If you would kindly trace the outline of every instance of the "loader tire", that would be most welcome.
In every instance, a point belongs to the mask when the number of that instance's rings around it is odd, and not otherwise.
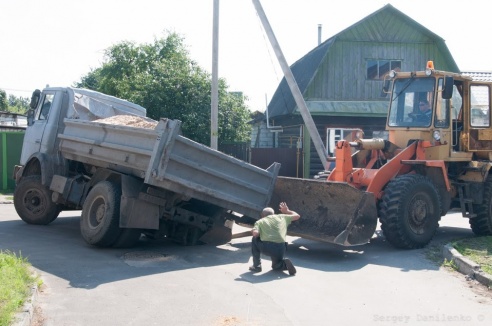
[[[102,181],[95,185],[89,192],[83,206],[80,223],[81,233],[85,241],[92,245],[100,247],[109,247],[116,241],[121,232],[119,225],[121,190],[119,186],[108,181]]]
[[[421,175],[415,174],[410,174],[398,177],[391,181],[385,188],[383,197],[381,202],[379,215],[382,229],[385,237],[394,247],[405,249],[412,249],[421,248],[427,245],[432,239],[439,225],[440,215],[440,199],[439,195],[431,181],[427,178]]]
[[[489,175],[486,180],[484,185],[483,204],[473,205],[473,210],[477,215],[474,217],[469,219],[469,223],[474,234],[478,236],[485,236],[492,235],[492,176]]]
[[[40,225],[46,225],[54,221],[58,216],[62,208],[52,201],[52,193],[49,189],[42,185],[40,175],[32,175],[23,178],[18,184],[14,192],[14,206],[18,215],[20,216],[23,221],[29,224]]]

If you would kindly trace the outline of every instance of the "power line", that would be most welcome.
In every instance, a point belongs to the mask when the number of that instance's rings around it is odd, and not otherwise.
[[[19,93],[26,93],[24,94],[28,95],[32,93],[32,90],[26,90],[16,89],[10,88],[0,87],[0,90],[4,90],[6,93],[10,93],[14,92]]]

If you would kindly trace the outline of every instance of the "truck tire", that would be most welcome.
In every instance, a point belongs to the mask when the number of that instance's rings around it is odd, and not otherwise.
[[[120,187],[109,181],[102,181],[95,185],[88,194],[83,206],[80,223],[81,233],[85,241],[92,245],[100,247],[109,247],[114,243],[120,234],[121,230],[119,227],[119,220],[121,193]]]
[[[31,175],[21,179],[14,192],[14,206],[16,211],[23,221],[29,224],[40,225],[47,225],[57,218],[61,210],[60,206],[59,206],[52,201],[52,193],[49,189],[42,185],[40,175]]]
[[[379,216],[383,233],[387,240],[395,247],[405,249],[412,249],[421,248],[428,244],[432,239],[439,225],[440,215],[440,199],[439,195],[431,181],[427,178],[421,175],[415,174],[410,174],[398,177],[391,181],[385,188],[383,197],[381,202]]]
[[[477,216],[469,219],[469,223],[474,234],[479,236],[483,236],[492,235],[492,177],[490,174],[484,184],[483,204],[473,205],[473,209]]]

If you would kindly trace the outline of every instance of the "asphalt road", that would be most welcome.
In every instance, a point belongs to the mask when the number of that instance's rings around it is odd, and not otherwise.
[[[422,325],[490,325],[492,321],[492,301],[490,295],[458,273],[440,267],[424,255],[428,249],[405,251],[394,249],[377,233],[368,245],[351,248],[344,248],[290,236],[288,253],[298,270],[297,276],[270,271],[268,259],[263,259],[263,273],[253,274],[247,270],[250,263],[250,237],[237,239],[226,245],[183,247],[167,241],[142,241],[137,247],[130,249],[98,249],[85,244],[79,233],[79,212],[65,212],[49,226],[26,225],[16,214],[13,205],[0,205],[0,249],[13,251],[27,257],[44,282],[37,299],[39,310],[36,325],[271,325],[393,325],[401,324]],[[453,239],[472,236],[467,221],[458,214],[451,214],[443,218],[440,229],[431,246],[445,243]],[[235,225],[234,232],[245,231]]]

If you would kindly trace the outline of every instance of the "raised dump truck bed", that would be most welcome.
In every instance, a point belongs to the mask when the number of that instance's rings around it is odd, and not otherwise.
[[[147,129],[103,123],[65,119],[65,128],[63,133],[58,135],[60,142],[59,150],[64,158],[103,168],[109,169],[144,179],[145,184],[177,193],[184,196],[197,199],[247,216],[256,217],[269,202],[273,191],[280,164],[274,163],[267,171],[188,139],[180,134],[181,121],[162,119],[154,129]]]

